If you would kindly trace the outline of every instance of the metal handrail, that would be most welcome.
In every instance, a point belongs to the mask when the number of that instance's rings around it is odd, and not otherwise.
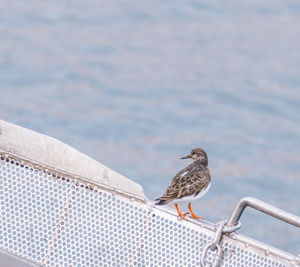
[[[280,220],[288,223],[300,228],[300,217],[273,206],[258,199],[251,197],[245,197],[241,199],[240,199],[236,206],[235,207],[233,212],[230,218],[227,223],[228,226],[231,226],[237,224],[244,210],[247,206],[249,206],[264,213],[274,217]]]

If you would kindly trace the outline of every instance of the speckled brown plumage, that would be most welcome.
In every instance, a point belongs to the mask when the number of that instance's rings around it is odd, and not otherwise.
[[[196,196],[204,189],[208,186],[211,180],[209,170],[206,166],[200,165],[196,161],[191,164],[176,174],[171,183],[162,197],[156,199],[165,202],[161,204],[166,204],[174,200],[193,195]],[[189,172],[183,177],[180,176],[187,171]]]

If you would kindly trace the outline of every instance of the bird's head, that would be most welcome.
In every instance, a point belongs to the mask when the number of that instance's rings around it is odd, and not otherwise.
[[[206,152],[203,149],[199,148],[195,148],[191,150],[190,154],[181,158],[182,159],[192,158],[195,161],[199,161],[200,163],[201,164],[206,165],[208,164],[208,160]]]

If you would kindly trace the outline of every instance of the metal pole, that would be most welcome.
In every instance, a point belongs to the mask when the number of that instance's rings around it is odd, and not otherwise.
[[[240,199],[236,206],[235,207],[233,212],[228,222],[227,223],[228,226],[235,225],[239,220],[244,210],[247,206],[249,206],[262,212],[271,216],[300,228],[300,217],[297,216],[280,209],[262,201],[252,197],[246,197],[241,199]]]

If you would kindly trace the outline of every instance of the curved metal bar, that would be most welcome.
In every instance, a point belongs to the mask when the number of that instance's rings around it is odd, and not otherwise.
[[[262,212],[283,221],[298,227],[300,228],[300,217],[273,206],[258,199],[251,197],[246,197],[239,200],[239,201],[235,207],[233,212],[228,222],[227,223],[229,226],[237,224],[244,210],[247,206],[249,206]]]

